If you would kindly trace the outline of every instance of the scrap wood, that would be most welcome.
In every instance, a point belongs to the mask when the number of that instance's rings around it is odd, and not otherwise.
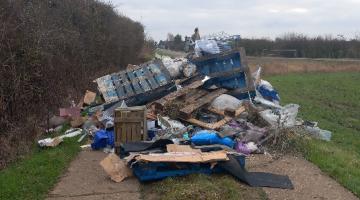
[[[168,144],[166,145],[167,151],[168,152],[192,152],[199,153],[202,151],[199,149],[194,149],[189,145],[182,145],[172,144]]]
[[[201,86],[203,84],[200,79],[199,81],[195,81],[181,89],[171,93],[149,104],[151,106],[155,106],[156,109],[162,110],[165,105],[172,102],[173,101],[178,98],[185,95],[191,90],[195,89]]]
[[[247,109],[243,106],[239,107],[238,109],[234,110],[226,110],[224,111],[224,115],[235,117],[237,117]]]
[[[191,117],[191,113],[202,106],[209,103],[214,99],[227,91],[226,89],[220,88],[222,89],[218,89],[212,92],[207,94],[208,95],[203,96],[195,101],[195,102],[190,104],[186,106],[180,110],[182,116],[186,119]]]
[[[225,151],[215,151],[213,152],[199,152],[201,153],[195,152],[179,152],[157,153],[151,153],[147,155],[143,154],[136,156],[136,160],[140,161],[151,162],[176,162],[197,163],[207,163],[217,161],[227,161],[228,159],[227,155]]]
[[[125,178],[133,176],[132,175],[132,170],[126,165],[125,161],[120,159],[116,154],[112,153],[100,162],[100,164],[108,175],[110,176],[111,180],[115,181],[116,182],[120,182],[124,180]]]
[[[206,109],[211,112],[219,115],[224,116],[236,117],[240,115],[240,114],[246,110],[245,106],[240,106],[238,109],[234,110],[224,110],[224,111],[216,109],[212,107],[207,107]]]
[[[215,130],[219,129],[221,127],[232,120],[232,117],[225,116],[224,119],[221,120],[215,123],[206,123],[194,118],[184,119],[186,121],[190,123],[201,127],[206,129]]]

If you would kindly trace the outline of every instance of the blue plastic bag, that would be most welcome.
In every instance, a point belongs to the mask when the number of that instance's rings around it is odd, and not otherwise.
[[[280,98],[278,92],[274,89],[270,83],[264,80],[261,80],[259,84],[257,85],[256,89],[261,95],[264,99],[274,102],[279,102],[280,100]]]
[[[112,148],[114,147],[114,131],[112,130],[102,130],[104,129],[97,131],[95,134],[93,142],[91,145],[92,149],[95,150],[101,149],[106,147],[109,146]]]
[[[231,148],[233,148],[235,143],[230,137],[226,137],[222,138],[218,136],[215,132],[212,132],[208,130],[203,130],[198,132],[192,137],[191,138],[191,142],[195,144],[196,145],[207,145],[218,144],[225,145]]]

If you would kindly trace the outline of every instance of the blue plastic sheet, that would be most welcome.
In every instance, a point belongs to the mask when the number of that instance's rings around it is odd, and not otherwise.
[[[91,145],[92,149],[96,150],[104,148],[108,146],[110,146],[112,149],[114,146],[114,131],[112,130],[102,130],[104,129],[97,131],[95,134],[93,142]]]
[[[231,148],[233,148],[235,143],[230,137],[226,137],[222,138],[215,133],[208,130],[203,130],[198,132],[192,137],[191,138],[191,142],[195,144],[196,145],[207,145],[218,144],[225,145]]]

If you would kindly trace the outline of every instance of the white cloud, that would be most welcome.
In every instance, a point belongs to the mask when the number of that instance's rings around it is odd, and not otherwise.
[[[292,13],[307,13],[309,10],[305,8],[293,8],[288,10],[287,11],[287,12]]]
[[[157,40],[165,39],[168,32],[177,33],[184,35],[191,35],[195,27],[199,27],[201,34],[208,34],[216,32],[224,31],[230,34],[239,34],[245,37],[268,37],[273,38],[287,32],[298,32],[310,35],[327,34],[351,36],[360,31],[360,12],[358,12],[360,0],[344,0],[340,3],[336,0],[304,0],[300,1],[280,0],[274,0],[270,1],[262,0],[199,0],[195,1],[191,0],[172,1],[166,0],[112,0],[112,3],[117,7],[118,11],[145,25],[146,31],[148,33]]]

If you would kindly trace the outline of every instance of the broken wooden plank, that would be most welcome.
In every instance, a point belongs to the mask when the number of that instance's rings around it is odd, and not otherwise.
[[[206,108],[207,110],[216,114],[218,114],[222,116],[226,116],[235,117],[239,116],[240,114],[246,110],[245,106],[242,106],[237,109],[235,110],[224,110],[224,111],[213,108],[212,107],[208,107]]]
[[[185,102],[188,103],[193,103],[199,99],[200,98],[210,93],[206,90],[195,90],[197,91],[192,91],[192,94],[190,95],[186,95],[186,97]]]
[[[153,104],[154,105],[156,109],[162,110],[164,106],[168,103],[170,103],[176,99],[187,94],[190,90],[194,90],[199,87],[203,84],[201,80],[197,81],[196,81],[186,86],[180,90],[178,90],[167,95],[162,98],[155,101],[149,104],[149,106],[150,108]],[[199,90],[196,91],[200,91],[200,88]]]
[[[226,151],[214,151],[210,152],[174,152],[160,153],[140,154],[135,157],[136,161],[151,162],[172,162],[179,163],[177,162],[196,163],[205,163],[217,161],[224,161],[229,160],[227,156],[227,155]]]
[[[186,106],[180,110],[181,115],[186,119],[191,117],[191,113],[195,110],[206,104],[211,102],[214,99],[227,91],[226,89],[220,88],[222,89],[218,89],[200,98],[193,103]]]
[[[232,120],[232,117],[226,116],[221,120],[215,123],[206,123],[194,118],[183,119],[186,121],[190,123],[201,127],[206,129],[215,130],[219,129],[221,127]]]

